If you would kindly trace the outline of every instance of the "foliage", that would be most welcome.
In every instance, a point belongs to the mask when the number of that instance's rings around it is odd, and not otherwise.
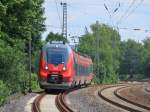
[[[45,19],[43,16],[44,10],[42,5],[44,1],[45,0],[1,0],[0,3],[0,80],[2,80],[4,85],[1,85],[1,83],[0,83],[0,87],[3,86],[2,91],[6,88],[5,87],[9,89],[10,94],[13,94],[14,92],[23,91],[27,87],[28,73],[29,68],[28,67],[29,60],[28,57],[28,42],[30,38],[32,41],[32,58],[35,59],[32,63],[34,63],[32,65],[37,62],[35,58],[42,44],[41,39],[41,34],[45,29],[44,21]],[[32,66],[34,72],[38,69],[34,67],[36,66]]]
[[[0,106],[6,101],[8,94],[9,96],[9,91],[8,87],[4,84],[2,80],[0,80]]]
[[[45,18],[43,18],[44,9],[42,7],[43,0],[11,0],[5,1],[7,0],[1,0],[0,3],[0,33],[1,31],[0,36],[12,46],[13,45],[15,45],[16,44],[12,41],[15,39],[22,39],[26,40],[26,44],[29,38],[32,38],[32,45],[35,49],[39,47],[40,46],[41,32],[44,31],[45,28],[44,23]]]
[[[61,35],[57,33],[56,34],[52,32],[50,32],[47,37],[46,40],[46,42],[53,41],[63,41],[67,42],[67,39],[65,38]]]
[[[22,42],[17,41],[18,45],[17,43],[13,48],[9,46],[1,40],[0,49],[0,64],[1,62],[0,67],[0,80],[4,80],[3,81],[9,88],[12,94],[13,93],[17,91],[21,90],[21,88],[20,84],[24,82],[25,80],[26,82],[26,73],[27,75],[26,66],[22,63],[25,63],[25,54],[21,52],[21,51],[17,49],[22,47]]]
[[[39,62],[40,54],[40,50],[38,50],[34,52],[33,53],[31,61],[32,59],[32,65],[31,68],[32,66],[32,71],[33,73],[37,73],[38,72]]]
[[[144,58],[145,56],[144,65],[144,73],[145,77],[150,77],[150,37],[148,38],[147,38],[143,41],[144,43],[145,55]]]
[[[117,81],[117,73],[119,66],[119,62],[120,52],[119,48],[120,42],[120,36],[117,31],[106,25],[102,24],[92,24],[91,27],[92,33],[88,32],[86,32],[86,34],[81,37],[81,39],[80,43],[78,47],[78,51],[87,54],[92,57],[93,61],[94,59],[94,63],[95,69],[96,77],[94,78],[95,82],[100,83],[113,83]],[[97,60],[99,57],[99,61]],[[97,43],[98,41],[99,45]],[[95,57],[99,56],[98,57],[98,58]],[[97,37],[99,38],[96,38]]]
[[[130,39],[127,41],[123,41],[121,44],[121,53],[122,51],[121,55],[122,54],[120,62],[121,62],[120,67],[120,74],[129,74],[129,78],[134,78],[134,75],[137,74],[143,74],[143,66],[142,68],[144,60],[143,54],[144,56],[144,49],[142,45],[142,44],[136,42],[136,41]]]
[[[33,91],[34,90],[39,90],[40,86],[39,88],[38,82],[37,75],[38,74],[32,73],[31,77],[32,81],[31,83],[33,83],[31,85],[33,86],[31,87]]]

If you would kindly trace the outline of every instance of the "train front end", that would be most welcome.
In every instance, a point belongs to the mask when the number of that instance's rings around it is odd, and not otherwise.
[[[67,44],[63,43],[47,43],[42,49],[40,58],[39,71],[38,75],[40,87],[43,89],[66,89],[70,87],[72,82],[73,72],[73,55],[72,51]]]

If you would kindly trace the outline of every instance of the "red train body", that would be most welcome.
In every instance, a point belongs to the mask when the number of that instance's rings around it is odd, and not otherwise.
[[[82,84],[86,84],[90,83],[93,77],[93,64],[91,58],[79,55],[79,54],[74,52],[68,44],[62,43],[51,43],[49,42],[42,48],[40,57],[39,70],[38,76],[40,87],[43,89],[66,89],[72,86],[80,85]]]

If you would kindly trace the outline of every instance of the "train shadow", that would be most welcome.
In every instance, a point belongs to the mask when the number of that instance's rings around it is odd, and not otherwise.
[[[62,89],[48,89],[44,91],[48,94],[57,95],[60,93],[62,93],[66,91]]]

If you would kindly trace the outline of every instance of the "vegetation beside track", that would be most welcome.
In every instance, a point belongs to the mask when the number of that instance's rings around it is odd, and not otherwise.
[[[23,92],[27,91],[28,87],[29,63],[28,52],[29,50],[28,45],[30,38],[32,41],[32,89],[39,89],[36,75],[38,66],[39,52],[42,44],[46,42],[41,40],[41,35],[44,30],[45,32],[45,27],[44,22],[45,18],[43,16],[44,12],[43,5],[44,0],[19,0],[21,1],[15,0],[5,0],[0,2],[0,106],[4,103],[8,96],[17,92]],[[146,38],[143,43],[139,43],[133,40],[122,41],[118,31],[107,25],[103,24],[92,24],[91,27],[92,32],[86,31],[84,35],[80,37],[80,42],[78,47],[78,51],[86,54],[92,57],[94,64],[94,70],[96,75],[94,78],[94,83],[116,83],[118,80],[118,75],[121,79],[138,78],[150,78],[150,38]],[[62,35],[53,33],[51,32],[47,37],[46,41],[53,40],[63,40],[67,41]],[[99,44],[97,47],[96,41],[98,37]],[[96,54],[98,54],[99,61],[96,60]]]
[[[114,83],[118,81],[118,79],[124,80],[133,79],[142,79],[147,78],[147,80],[150,76],[150,39],[148,36],[144,41],[143,39],[143,43],[135,42],[137,41],[129,39],[126,41],[121,41],[121,38],[118,31],[107,25],[103,24],[95,24],[91,25],[91,32],[87,32],[87,28],[85,34],[81,37],[80,42],[78,47],[78,51],[82,52],[91,56],[94,62],[94,69],[96,76],[95,74],[94,82],[97,83]],[[98,57],[100,59],[97,59],[97,55]],[[98,47],[97,44],[97,40],[98,42]]]
[[[29,64],[28,47],[29,39],[33,40],[32,41],[32,58],[34,59],[32,62],[32,73],[36,73],[37,66],[37,62],[36,60],[38,56],[37,53],[39,51],[42,44],[41,38],[41,34],[45,29],[44,21],[45,19],[43,16],[44,10],[42,6],[44,0],[19,0],[21,1],[16,0],[6,1],[7,0],[3,0],[1,1],[0,2],[0,106],[5,102],[8,96],[17,92],[23,92],[27,91],[28,85],[28,73],[29,69],[28,62]],[[33,86],[34,89],[35,87],[35,83],[32,82]]]

